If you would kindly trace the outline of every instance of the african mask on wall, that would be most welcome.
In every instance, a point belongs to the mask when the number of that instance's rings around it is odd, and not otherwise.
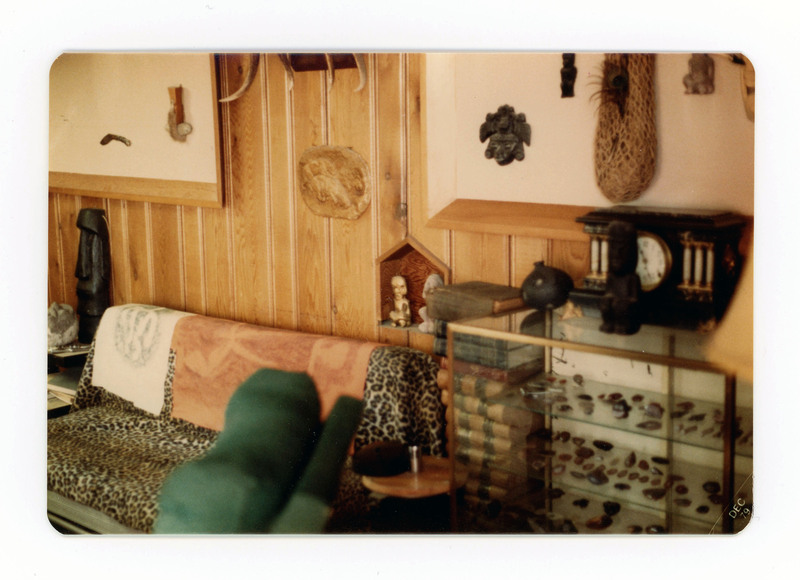
[[[507,105],[500,106],[496,113],[487,113],[485,122],[480,126],[480,142],[489,141],[485,153],[486,159],[495,159],[498,164],[502,166],[507,165],[516,160],[520,161],[524,159],[525,155],[523,144],[531,145],[531,127],[526,121],[525,113],[516,113],[514,107]]]

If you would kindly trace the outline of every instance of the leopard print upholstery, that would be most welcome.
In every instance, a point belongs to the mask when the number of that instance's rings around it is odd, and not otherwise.
[[[354,451],[374,442],[395,440],[407,444],[420,445],[424,454],[443,456],[445,452],[445,410],[441,400],[441,392],[436,381],[439,366],[432,357],[419,351],[404,347],[385,347],[374,350],[369,364],[364,395],[365,409],[354,440]],[[348,458],[343,469],[337,496],[332,505],[332,514],[326,530],[332,533],[367,533],[372,531],[370,513],[377,509],[382,497],[369,491],[361,482],[361,476],[352,470],[352,458]]]
[[[157,416],[136,407],[128,401],[92,384],[94,349],[92,344],[80,379],[75,401],[68,415],[48,421],[47,487],[60,495],[105,513],[132,529],[150,533],[158,513],[158,493],[166,477],[180,464],[201,457],[213,444],[219,433],[172,417],[172,380],[174,373],[174,353],[170,354],[163,409]],[[406,347],[381,347],[374,350],[370,358],[364,394],[365,411],[354,440],[355,450],[375,441],[394,440],[420,445],[425,453],[442,456],[444,449],[444,411],[436,382],[437,363],[427,354]],[[341,475],[338,495],[332,504],[331,531],[346,532],[367,531],[363,518],[379,501],[361,483],[361,477],[353,471],[349,457]]]
[[[171,418],[171,383],[174,370],[174,353],[170,358],[165,387],[165,403],[160,415],[156,416],[138,408],[128,401],[91,384],[94,350],[92,344],[78,386],[75,402],[67,415],[48,422],[47,488],[63,496],[109,515],[128,527],[145,532],[151,531],[157,514],[157,494],[167,476],[181,463],[201,456],[216,440],[218,433],[182,420]]]
[[[441,402],[441,392],[436,382],[436,377],[439,367],[432,357],[407,347],[385,347],[373,351],[368,369],[364,396],[365,410],[356,434],[355,451],[365,445],[380,441],[396,440],[407,444],[420,446],[424,454],[442,456],[444,451],[444,408]]]

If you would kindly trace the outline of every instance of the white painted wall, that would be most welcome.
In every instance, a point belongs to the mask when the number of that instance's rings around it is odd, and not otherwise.
[[[211,62],[209,54],[145,53],[69,53],[59,56],[52,65],[50,77],[49,171],[129,177],[140,177],[210,183],[217,182]],[[184,118],[194,128],[184,143],[173,140],[166,129],[170,104],[168,87],[183,85]],[[121,135],[133,142],[129,148],[116,140],[102,147],[100,140],[108,133]]]
[[[596,185],[594,173],[594,137],[597,121],[597,93],[603,55],[599,53],[578,53],[575,61],[578,72],[574,98],[561,98],[560,83],[561,53],[436,53],[426,55],[427,132],[429,188],[429,212],[432,216],[456,198],[567,204],[601,207],[611,205]],[[752,216],[754,209],[754,123],[746,118],[741,89],[741,66],[733,64],[727,55],[715,55],[715,92],[710,95],[687,95],[682,80],[688,70],[689,53],[661,53],[656,56],[656,116],[658,151],[655,175],[649,187],[633,205],[686,208],[732,209]],[[519,113],[525,113],[532,130],[532,142],[524,160],[502,167],[484,156],[486,144],[479,141],[479,129],[486,116],[507,103]]]

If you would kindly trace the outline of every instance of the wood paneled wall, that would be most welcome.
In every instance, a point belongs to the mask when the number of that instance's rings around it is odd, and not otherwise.
[[[519,286],[538,259],[565,270],[578,280],[588,268],[587,243],[433,229],[425,226],[423,191],[426,179],[420,102],[422,59],[414,54],[368,54],[368,83],[357,93],[358,75],[356,69],[338,69],[330,91],[325,72],[296,73],[291,91],[282,65],[274,54],[262,57],[255,82],[242,98],[221,107],[225,207],[216,209],[49,194],[49,235],[48,300],[76,305],[74,272],[80,233],[74,224],[81,207],[105,208],[111,234],[113,304],[141,302],[269,326],[404,344],[430,350],[430,337],[380,327],[377,258],[410,234],[451,268],[453,282],[477,279]],[[368,210],[356,221],[326,218],[313,214],[297,194],[295,165],[306,148],[321,145],[350,146],[369,162],[374,197]],[[220,56],[221,94],[229,94],[240,85],[246,69],[246,55]]]

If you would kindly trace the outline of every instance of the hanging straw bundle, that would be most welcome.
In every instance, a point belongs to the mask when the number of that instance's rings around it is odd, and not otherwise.
[[[648,186],[654,173],[657,145],[655,122],[654,70],[655,56],[651,54],[607,54],[603,66],[603,73],[597,129],[595,137],[595,170],[597,184],[605,196],[613,202],[626,202],[636,200]]]

